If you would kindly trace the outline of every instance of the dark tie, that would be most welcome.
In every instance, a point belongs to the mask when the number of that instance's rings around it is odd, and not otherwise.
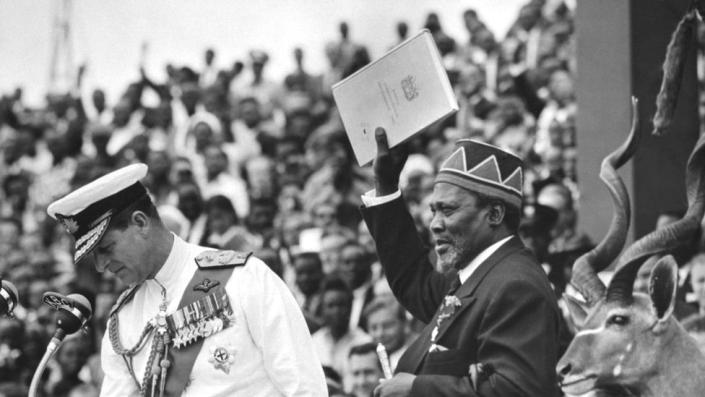
[[[453,295],[458,289],[461,285],[462,284],[458,275],[456,275],[450,286],[449,291],[448,289],[447,295]]]

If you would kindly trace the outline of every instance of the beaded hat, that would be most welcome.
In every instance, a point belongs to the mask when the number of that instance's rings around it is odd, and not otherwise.
[[[508,205],[521,209],[522,199],[523,173],[522,169],[523,163],[520,158],[495,146],[470,139],[461,139],[456,142],[457,149],[443,162],[435,179],[435,183],[443,182],[452,184],[470,191],[479,193],[502,200]]]

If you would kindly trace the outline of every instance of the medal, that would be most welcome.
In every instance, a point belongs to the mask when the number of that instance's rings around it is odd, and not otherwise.
[[[228,327],[233,321],[233,311],[229,299],[222,286],[216,288],[209,294],[190,304],[179,309],[174,313],[166,317],[165,320],[173,336],[174,348],[181,348],[201,339],[208,337]]]
[[[235,349],[230,349],[223,347],[210,347],[210,356],[208,360],[213,366],[217,370],[222,370],[225,374],[229,374],[230,368],[234,361]]]

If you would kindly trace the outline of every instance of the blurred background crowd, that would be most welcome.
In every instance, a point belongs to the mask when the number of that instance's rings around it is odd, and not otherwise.
[[[97,274],[89,258],[74,266],[71,237],[45,213],[48,203],[105,173],[136,161],[150,166],[145,182],[163,219],[174,233],[190,242],[220,249],[252,251],[285,281],[300,304],[326,372],[331,395],[367,396],[382,376],[375,352],[376,342],[386,345],[393,367],[419,327],[394,299],[377,262],[374,244],[359,215],[360,196],[373,187],[371,168],[357,166],[331,95],[330,86],[372,61],[367,46],[355,40],[355,27],[339,21],[338,32],[323,49],[329,64],[323,74],[309,73],[302,48],[290,49],[297,66],[280,82],[268,76],[269,55],[253,47],[248,58],[223,69],[214,67],[218,52],[204,48],[202,65],[166,65],[167,80],[156,79],[140,69],[140,79],[129,84],[116,102],[108,104],[104,90],[83,87],[84,67],[75,71],[75,85],[70,92],[47,94],[45,107],[30,107],[24,103],[22,89],[1,93],[0,112],[0,276],[16,284],[21,302],[14,319],[0,318],[0,395],[23,395],[54,329],[52,311],[41,302],[43,292],[81,293],[88,297],[95,311],[87,332],[67,338],[46,374],[43,389],[50,396],[96,396],[101,382],[99,347],[110,308],[125,286],[108,274]],[[432,32],[460,105],[460,112],[427,128],[408,143],[412,153],[402,174],[400,187],[422,235],[429,237],[429,197],[437,168],[459,138],[480,139],[516,153],[525,161],[525,210],[520,233],[546,270],[559,300],[565,289],[573,260],[593,247],[594,242],[577,228],[579,185],[576,175],[578,152],[576,131],[574,14],[565,4],[548,8],[543,0],[531,0],[521,7],[506,37],[496,37],[474,9],[459,15],[468,31],[461,37],[450,37],[436,13],[426,15],[424,27],[392,21],[400,43],[423,27]],[[684,318],[705,308],[705,257],[683,255],[691,274],[683,284],[677,316]],[[574,331],[567,316],[562,343],[566,347]],[[158,96],[156,105],[145,105],[143,95]],[[662,225],[683,215],[668,213],[661,218]]]

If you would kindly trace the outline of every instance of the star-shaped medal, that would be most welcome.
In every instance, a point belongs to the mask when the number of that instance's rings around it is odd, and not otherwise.
[[[234,361],[235,349],[230,349],[223,347],[211,347],[210,352],[211,354],[208,360],[214,367],[216,369],[222,370],[224,373],[229,374],[230,368]]]

